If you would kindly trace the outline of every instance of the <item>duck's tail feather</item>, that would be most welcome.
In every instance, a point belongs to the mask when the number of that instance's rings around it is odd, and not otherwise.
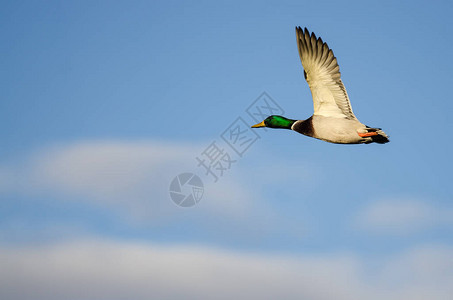
[[[370,132],[376,132],[377,134],[378,135],[371,136],[373,142],[381,144],[384,144],[389,142],[389,136],[380,128],[372,128],[367,126],[367,131]]]

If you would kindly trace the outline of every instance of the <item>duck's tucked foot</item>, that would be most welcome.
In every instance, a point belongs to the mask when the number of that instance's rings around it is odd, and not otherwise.
[[[378,133],[377,132],[373,132],[361,133],[358,132],[358,135],[361,137],[369,137],[378,135]]]

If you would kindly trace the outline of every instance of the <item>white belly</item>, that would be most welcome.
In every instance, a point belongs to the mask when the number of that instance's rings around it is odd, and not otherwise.
[[[366,126],[357,120],[350,120],[343,118],[335,118],[313,115],[313,123],[314,133],[313,137],[329,142],[334,143],[342,143],[346,144],[357,143],[362,143],[367,142],[367,140],[359,136],[357,132],[366,132]]]

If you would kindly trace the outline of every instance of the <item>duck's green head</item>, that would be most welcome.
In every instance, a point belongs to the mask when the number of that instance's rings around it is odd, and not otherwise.
[[[292,124],[293,125],[296,120],[287,119],[287,118],[281,116],[275,115],[273,115],[268,117],[260,123],[251,126],[252,128],[267,127],[272,128],[276,128],[291,129]]]

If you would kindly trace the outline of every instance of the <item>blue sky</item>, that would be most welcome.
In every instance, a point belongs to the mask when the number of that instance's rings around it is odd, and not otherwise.
[[[59,2],[5,1],[0,8],[1,69],[0,134],[0,260],[5,267],[0,272],[1,298],[33,299],[70,299],[171,298],[238,297],[240,292],[253,298],[344,299],[440,299],[453,292],[453,209],[451,188],[451,110],[452,62],[449,58],[452,45],[452,4],[447,1],[396,3],[389,1],[269,1],[265,2],[95,1]],[[310,90],[304,80],[293,27],[304,26],[325,40],[335,53],[356,116],[367,125],[383,128],[392,141],[384,145],[333,145],[288,131],[257,129],[260,138],[240,157],[230,152],[236,161],[215,184],[197,165],[196,158],[214,141],[228,151],[220,136],[237,117],[253,123],[246,110],[264,91],[284,109],[287,118],[307,119],[313,112]],[[198,173],[206,188],[202,201],[192,208],[178,208],[171,200],[167,191],[172,178],[182,172]],[[234,289],[227,289],[220,282],[229,282]]]

